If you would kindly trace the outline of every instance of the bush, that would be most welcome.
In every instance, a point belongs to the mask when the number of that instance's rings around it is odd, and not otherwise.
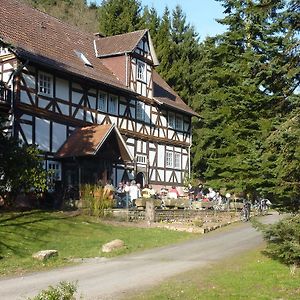
[[[104,216],[105,209],[112,208],[113,204],[112,200],[107,196],[103,187],[100,187],[96,185],[94,185],[86,184],[82,186],[81,191],[81,196],[83,203],[84,208],[87,208],[90,214],[97,217]]]
[[[296,214],[296,215],[288,217],[282,220],[275,224],[271,225],[263,226],[260,224],[256,226],[262,230],[264,238],[267,242],[267,246],[265,252],[266,254],[274,259],[278,260],[285,264],[290,265],[300,266],[300,214]]]
[[[57,287],[49,286],[47,290],[42,290],[38,295],[33,298],[28,298],[28,300],[74,300],[77,298],[73,295],[76,293],[77,289],[77,282],[75,283],[76,284],[63,281],[59,283]]]

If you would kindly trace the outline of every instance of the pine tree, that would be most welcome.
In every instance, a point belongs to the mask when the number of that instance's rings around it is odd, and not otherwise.
[[[142,20],[141,11],[142,13],[142,8],[140,2],[136,0],[104,0],[101,5],[99,9],[99,26],[100,32],[106,34],[107,36],[125,33],[134,31],[140,28]]]
[[[288,30],[283,17],[288,11],[282,1],[222,0],[227,16],[219,22],[228,26],[228,30],[223,34],[214,38],[208,39],[202,44],[202,56],[198,66],[198,83],[199,91],[193,106],[199,111],[202,118],[194,136],[195,145],[194,150],[194,166],[197,174],[207,179],[209,183],[218,187],[227,187],[228,189],[244,191],[254,194],[258,191],[269,193],[276,184],[280,175],[276,170],[274,162],[277,158],[266,160],[264,153],[269,153],[270,144],[266,142],[276,127],[283,122],[282,118],[289,110],[294,89],[297,84],[297,66],[296,58],[292,55],[295,43],[295,30]],[[291,23],[296,24],[294,20],[296,14],[290,9]]]

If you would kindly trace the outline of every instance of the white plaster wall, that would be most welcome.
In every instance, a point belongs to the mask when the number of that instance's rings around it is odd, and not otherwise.
[[[60,78],[56,78],[56,82],[55,89],[56,87],[55,93],[56,97],[65,100],[69,100],[69,85],[68,81],[65,80]]]
[[[159,174],[161,180],[164,181],[165,181],[165,175],[164,170],[158,170],[158,174]]]
[[[156,170],[154,169],[152,173],[152,171],[151,169],[152,175],[150,172],[151,175],[150,180],[153,180],[151,181],[156,180]]]
[[[21,90],[20,93],[20,99],[22,103],[31,104],[30,100],[26,91]]]
[[[27,87],[35,89],[35,76],[28,74],[23,73],[23,77],[25,82],[27,86]]]
[[[162,126],[166,127],[167,125],[167,121],[166,117],[161,115],[160,119],[161,117]]]
[[[165,159],[165,147],[162,145],[158,145],[158,167],[164,167],[165,163],[164,161]]]
[[[21,124],[21,127],[26,138],[28,144],[32,144],[33,143],[32,134],[32,126],[28,124]]]
[[[36,133],[35,131],[36,139],[36,143],[38,146],[38,148],[44,151],[50,151],[50,141],[49,137],[50,133],[50,123],[49,121],[44,119],[36,118]]]
[[[171,178],[172,171],[168,170],[166,172],[166,180],[167,182],[171,182],[170,178]]]
[[[96,104],[96,98],[91,96],[88,96],[89,102],[91,106],[91,109],[97,109]]]
[[[39,98],[38,101],[38,107],[42,108],[46,108],[46,106],[51,102],[48,100],[44,100],[46,99]]]
[[[83,94],[75,92],[72,92],[72,102],[75,104],[79,104],[80,101],[83,95]]]
[[[155,153],[157,153],[153,151],[149,151],[149,156],[150,166],[153,166],[155,157]]]
[[[58,150],[65,141],[66,139],[67,131],[66,126],[58,123],[53,122],[53,126],[52,146],[52,151],[55,152]]]
[[[69,113],[69,105],[68,105],[61,103],[57,103],[63,115],[67,115],[68,117]]]

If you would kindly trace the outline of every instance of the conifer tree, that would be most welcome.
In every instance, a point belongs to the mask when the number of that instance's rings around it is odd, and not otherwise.
[[[295,30],[288,26],[283,16],[288,13],[291,19],[290,23],[296,25],[295,19],[296,15],[293,9],[288,10],[283,1],[221,0],[225,9],[226,17],[219,22],[226,25],[228,29],[225,33],[214,38],[207,39],[202,46],[202,56],[198,66],[198,83],[199,91],[193,106],[200,112],[202,118],[194,135],[195,146],[194,151],[194,166],[197,174],[207,179],[209,183],[219,187],[226,187],[230,189],[244,191],[254,194],[258,191],[268,193],[274,188],[280,175],[276,170],[274,162],[279,158],[274,151],[275,157],[266,160],[264,153],[269,153],[271,144],[266,142],[268,138],[284,120],[292,103],[297,96],[293,92],[299,82],[297,78],[297,58],[293,55],[295,44]],[[279,196],[273,193],[274,197]]]
[[[134,31],[140,28],[140,25],[142,21],[141,13],[142,9],[140,2],[136,0],[104,0],[101,5],[99,9],[99,26],[100,32],[106,34],[107,36],[125,33]]]

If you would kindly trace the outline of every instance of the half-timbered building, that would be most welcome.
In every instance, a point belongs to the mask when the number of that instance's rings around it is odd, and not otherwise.
[[[114,184],[135,178],[143,184],[147,182],[156,185],[171,185],[182,186],[185,178],[190,175],[191,118],[196,115],[160,76],[155,70],[158,62],[148,29],[115,36],[105,37],[84,32],[40,11],[31,8],[15,0],[1,0],[0,21],[0,37],[2,44],[0,51],[0,90],[0,109],[10,113],[12,135],[19,137],[25,144],[36,144],[43,151],[46,170],[52,170],[56,180],[61,181],[65,184],[74,184],[112,179]]]

